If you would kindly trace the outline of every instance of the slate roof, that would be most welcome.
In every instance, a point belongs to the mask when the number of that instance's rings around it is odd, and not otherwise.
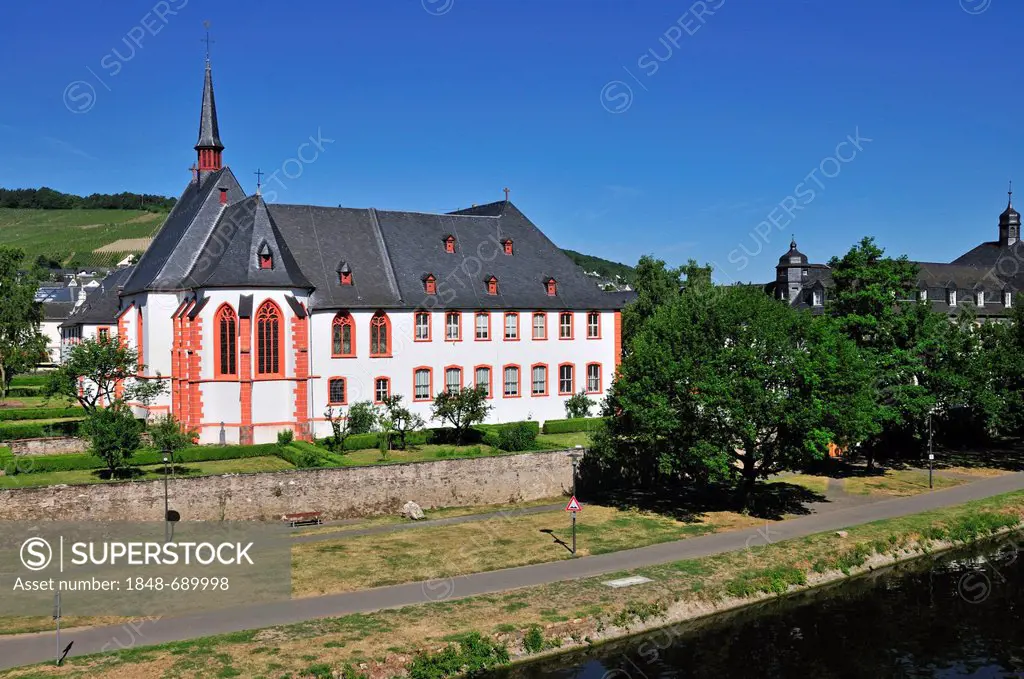
[[[219,136],[219,128],[217,120],[216,109],[212,79],[211,64],[208,59],[206,63],[198,141],[194,149],[209,148],[223,150],[224,148]]]
[[[134,272],[135,266],[130,266],[112,272],[101,282],[100,286],[90,290],[83,304],[68,317],[61,327],[65,327],[83,324],[114,324],[121,310],[120,306],[119,289],[130,277]]]

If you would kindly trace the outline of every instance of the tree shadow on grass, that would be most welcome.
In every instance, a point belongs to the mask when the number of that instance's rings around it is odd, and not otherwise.
[[[118,469],[112,472],[108,469],[103,469],[92,471],[93,476],[101,480],[128,480],[140,478],[146,475],[146,471],[135,467],[127,467]]]
[[[652,512],[688,523],[702,523],[704,513],[722,511],[745,512],[754,517],[775,520],[781,519],[786,515],[805,515],[811,513],[810,504],[828,501],[825,495],[799,485],[779,481],[771,483],[757,483],[744,509],[742,499],[735,487],[718,485],[702,487],[680,485],[669,487],[642,489],[613,489],[587,493],[585,501],[617,508]]]
[[[541,529],[540,532],[547,534],[553,539],[554,543],[563,547],[572,554],[572,548],[565,542],[554,534],[553,529]]]

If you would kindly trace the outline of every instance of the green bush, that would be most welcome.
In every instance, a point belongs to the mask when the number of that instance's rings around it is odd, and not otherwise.
[[[279,446],[285,446],[292,442],[294,438],[294,434],[293,430],[289,429],[285,429],[277,432],[277,442]]]
[[[46,423],[20,422],[12,424],[0,423],[0,441],[6,441],[25,438],[36,438],[58,436],[75,436],[79,434],[80,426],[83,420],[79,419],[60,422]]]
[[[497,435],[498,443],[497,447],[504,451],[513,452],[523,451],[531,449],[535,443],[538,431],[536,427],[531,425],[536,425],[536,422],[516,422],[505,426],[499,429]]]
[[[84,417],[86,411],[82,408],[77,406],[76,407],[58,408],[26,408],[0,409],[0,421],[30,420],[43,419],[51,419],[73,417]]]
[[[588,397],[585,391],[581,391],[567,399],[565,405],[566,417],[570,419],[588,418],[591,410],[595,404],[594,400]]]
[[[37,386],[25,386],[23,387],[13,387],[8,390],[8,397],[12,398],[37,396],[41,395],[41,388]]]
[[[525,635],[523,640],[525,650],[530,653],[537,653],[544,649],[544,638],[540,625],[534,624],[529,629]]]
[[[196,446],[178,452],[175,456],[175,464],[267,456],[276,454],[278,447],[272,443],[248,446]],[[101,469],[107,465],[97,457],[87,453],[40,456],[30,456],[30,472],[48,472]],[[162,464],[163,456],[161,451],[150,449],[141,449],[132,456],[131,462],[133,466]]]
[[[347,416],[349,423],[349,430],[353,435],[370,433],[373,429],[377,422],[378,416],[377,408],[369,401],[361,401],[352,404],[348,409]]]
[[[287,445],[278,447],[278,456],[290,463],[297,468],[314,468],[327,466],[327,460],[315,449],[309,449],[297,446],[293,443]]]
[[[378,448],[380,438],[378,432],[369,432],[371,433],[356,434],[350,435],[345,441],[344,450],[357,450]],[[420,445],[437,442],[434,439],[434,430],[422,430],[408,433],[406,437],[406,445]]]
[[[40,387],[46,384],[49,378],[48,374],[42,373],[36,374],[27,374],[17,375],[13,378],[11,383],[12,387]]]
[[[588,431],[593,431],[599,426],[603,419],[599,417],[597,418],[582,418],[545,420],[543,427],[543,433],[548,434],[570,433]]]
[[[436,653],[427,652],[416,656],[407,668],[410,679],[444,679],[460,676],[477,676],[486,670],[509,664],[509,655],[506,647],[474,632],[459,641],[457,645],[450,645]]]

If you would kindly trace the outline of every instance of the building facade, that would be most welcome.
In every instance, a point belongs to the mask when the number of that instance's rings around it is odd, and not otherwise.
[[[210,66],[207,61],[194,175],[146,252],[134,265],[114,271],[61,328],[66,343],[113,332],[140,353],[139,379],[164,381],[166,393],[152,405],[134,404],[140,417],[169,413],[200,432],[200,442],[268,442],[286,428],[302,440],[331,433],[324,411],[364,400],[380,403],[386,396],[401,395],[406,405],[429,422],[433,397],[443,389],[484,384],[492,407],[488,422],[563,418],[565,399],[583,390],[597,400],[605,394],[620,358],[620,295],[603,292],[508,199],[448,214],[270,204],[258,193],[248,196],[224,162]]]

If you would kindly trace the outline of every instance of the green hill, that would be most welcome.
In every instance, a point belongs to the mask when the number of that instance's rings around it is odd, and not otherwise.
[[[628,265],[566,249],[562,251],[567,255],[588,274],[596,273],[599,278],[614,282],[632,284],[635,272],[633,267]]]

